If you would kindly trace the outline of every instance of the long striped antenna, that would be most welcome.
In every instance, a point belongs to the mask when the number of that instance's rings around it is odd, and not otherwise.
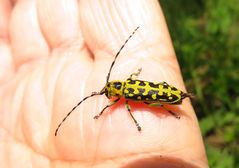
[[[122,50],[125,46],[126,44],[129,40],[135,33],[138,29],[140,27],[138,26],[128,38],[121,47],[120,49],[115,56],[115,57],[110,67],[108,74],[106,78],[106,83],[110,82],[109,81],[110,76],[111,72],[112,69],[114,65],[117,58]]]
[[[94,92],[90,95],[86,97],[82,100],[75,106],[73,107],[71,111],[67,114],[58,126],[55,131],[55,136],[57,136],[58,131],[62,124],[70,115],[79,105],[87,99],[94,96],[98,95],[102,95],[106,92],[102,91],[100,92]]]

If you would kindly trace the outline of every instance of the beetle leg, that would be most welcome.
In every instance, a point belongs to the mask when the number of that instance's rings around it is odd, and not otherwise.
[[[117,98],[117,99],[111,102],[101,110],[101,111],[98,115],[94,116],[94,119],[98,119],[103,113],[107,108],[113,105],[119,101],[120,99],[121,98]]]
[[[133,73],[130,75],[130,79],[132,79],[138,77],[142,70],[142,68],[140,68],[136,71],[138,72]]]
[[[180,119],[180,116],[178,115],[174,112],[173,112],[165,107],[165,106],[159,103],[155,103],[143,102],[146,104],[152,107],[155,106],[159,106],[163,108],[176,118],[179,119]]]
[[[128,105],[128,100],[126,100],[125,105],[125,106],[128,111],[136,126],[139,132],[141,131],[141,128],[137,121],[133,116],[131,112],[131,109],[129,103]]]

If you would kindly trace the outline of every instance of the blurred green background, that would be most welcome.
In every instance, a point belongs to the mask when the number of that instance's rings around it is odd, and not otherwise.
[[[193,0],[161,0],[160,3],[163,9],[172,39],[177,55],[182,71],[183,76],[186,84],[187,90],[195,94],[195,98],[193,104],[198,117],[205,144],[210,168],[239,168],[239,78],[239,0]]]

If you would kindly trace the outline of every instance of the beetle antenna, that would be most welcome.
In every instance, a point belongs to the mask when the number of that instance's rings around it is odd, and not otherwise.
[[[57,136],[58,131],[62,124],[70,115],[79,105],[87,99],[94,96],[98,95],[102,95],[106,92],[104,91],[100,91],[102,92],[93,92],[91,95],[87,96],[77,104],[77,105],[73,107],[71,111],[67,114],[58,126],[55,131],[55,136]]]
[[[138,26],[128,38],[121,47],[120,49],[115,56],[115,57],[110,67],[108,74],[106,78],[106,83],[110,82],[109,81],[110,76],[111,72],[112,69],[117,58],[121,51],[129,40],[135,33],[138,29],[140,27]]]

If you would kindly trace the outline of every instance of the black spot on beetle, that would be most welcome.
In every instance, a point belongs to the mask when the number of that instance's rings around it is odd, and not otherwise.
[[[173,91],[177,91],[178,89],[174,87],[171,87],[172,92]]]
[[[181,100],[175,95],[170,96],[173,98],[168,101],[170,102],[174,102],[171,104],[181,104],[182,102],[182,100]]]
[[[139,81],[139,86],[146,86],[146,85],[144,81]]]
[[[129,92],[129,94],[134,94],[134,89],[132,88],[127,88],[127,89]]]
[[[143,94],[145,91],[145,89],[141,88],[137,88],[139,92],[139,95],[143,95]]]
[[[131,79],[127,80],[127,83],[130,84],[135,84],[137,82],[134,80],[129,80]]]
[[[159,84],[155,84],[151,82],[149,82],[149,86],[153,88],[159,88]]]
[[[156,96],[158,100],[164,100],[166,103],[168,101],[168,97],[167,94],[164,93],[163,95],[159,95],[157,94]]]
[[[151,95],[157,94],[157,96],[159,91],[155,90],[150,90],[148,93],[148,95],[153,96]]]

